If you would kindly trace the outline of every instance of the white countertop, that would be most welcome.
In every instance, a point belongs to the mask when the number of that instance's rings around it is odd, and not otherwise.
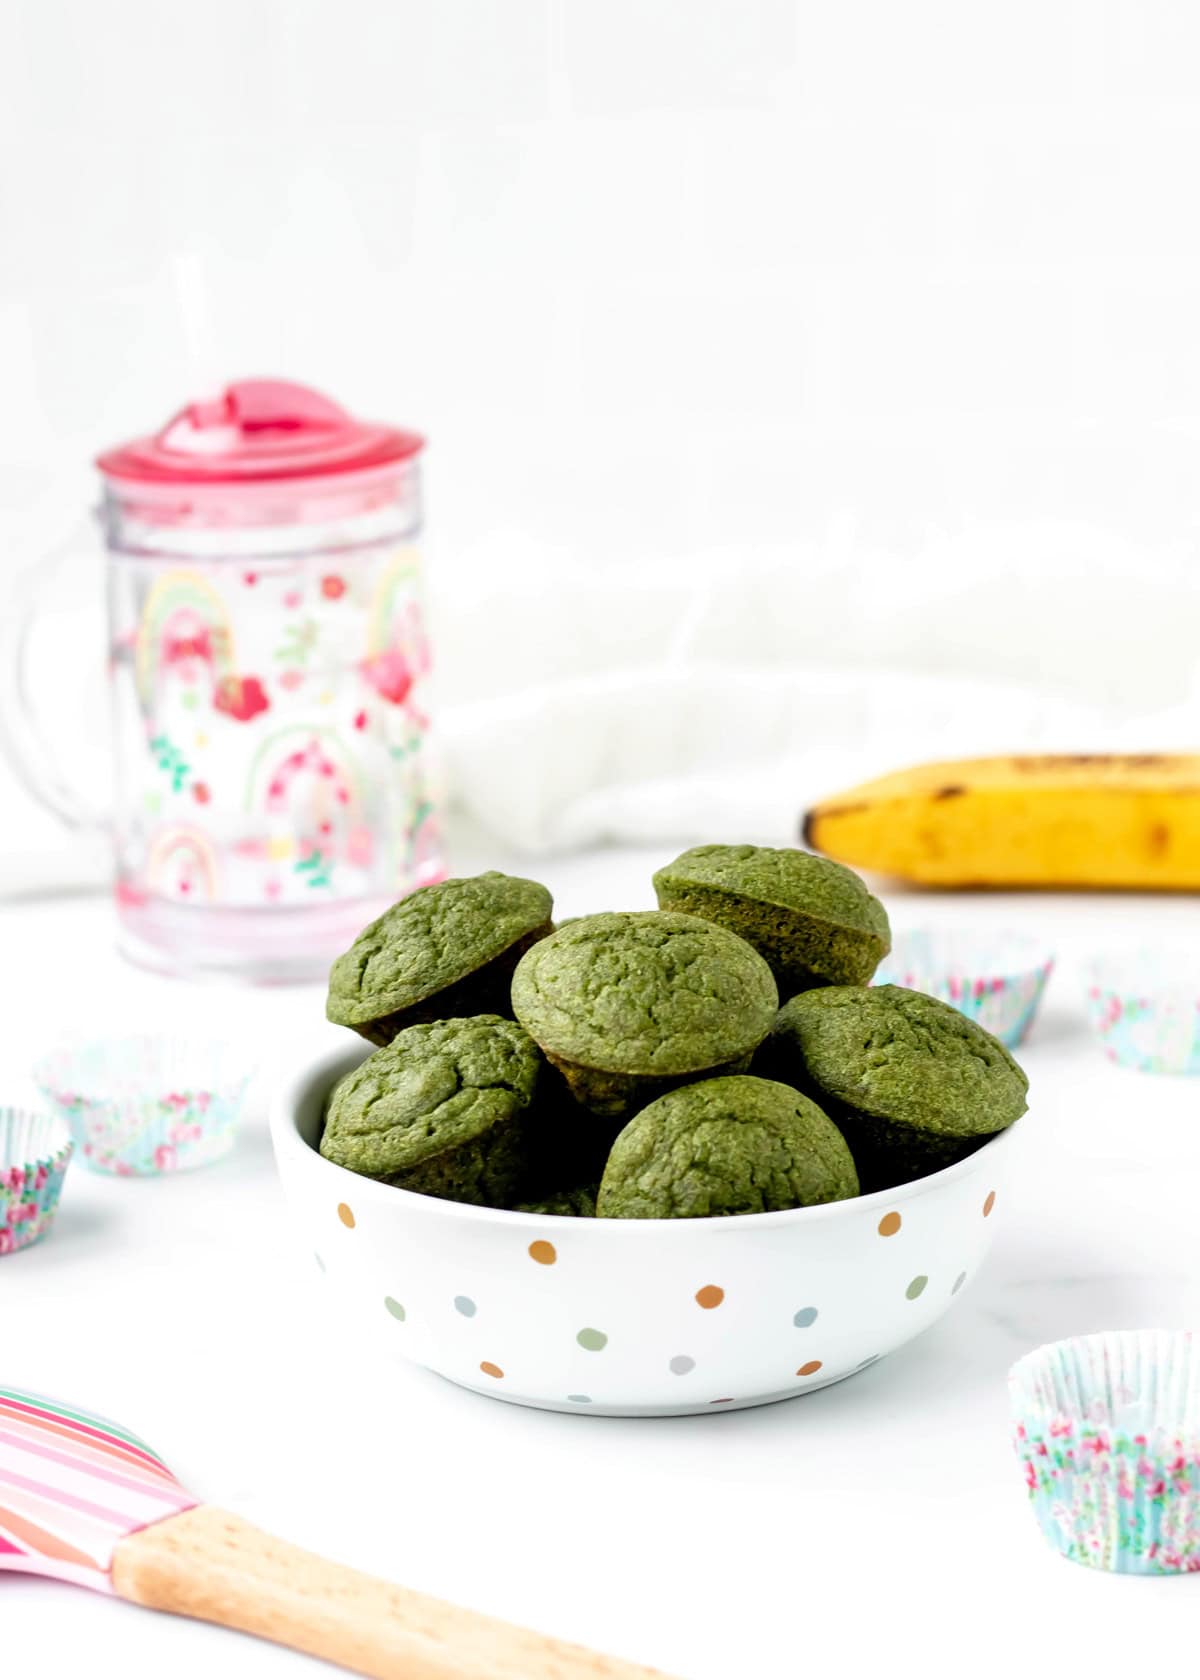
[[[1200,1181],[1200,1083],[1123,1073],[1104,1061],[1084,1022],[1075,962],[1084,951],[1124,939],[1200,935],[1200,901],[971,896],[955,899],[892,897],[894,925],[968,920],[1043,932],[1060,950],[1060,965],[1023,1059],[1032,1078],[1031,1109],[991,1259],[948,1316],[924,1337],[850,1381],[787,1403],[714,1417],[638,1421],[546,1414],[485,1400],[413,1367],[375,1365],[338,1328],[309,1255],[293,1245],[275,1178],[261,1093],[232,1157],[199,1173],[152,1181],[109,1180],[72,1166],[57,1225],[47,1242],[0,1262],[0,1376],[96,1408],[146,1436],[193,1490],[298,1543],[387,1578],[660,1667],[680,1680],[763,1680],[794,1675],[1051,1673],[1061,1660],[1084,1674],[1135,1672],[1176,1657],[1195,1624],[1194,1585],[1096,1575],[1055,1558],[1039,1538],[1007,1440],[1005,1374],[1012,1360],[1042,1340],[1098,1329],[1200,1322],[1196,1184]],[[67,898],[0,906],[1,1100],[25,1100],[31,1058],[63,1035],[211,1023],[282,1060],[340,1036],[324,1024],[320,988],[258,991],[167,982],[126,967],[113,952],[111,912],[101,899]],[[277,1649],[53,1583],[0,1576],[3,1665],[14,1673],[79,1674],[122,1670],[127,1678],[334,1673]],[[648,874],[661,855],[617,850],[524,868],[552,885],[561,913],[652,903]],[[507,862],[459,852],[459,871]]]

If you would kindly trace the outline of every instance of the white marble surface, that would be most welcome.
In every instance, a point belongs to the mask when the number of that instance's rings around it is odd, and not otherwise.
[[[1197,940],[1200,904],[1193,900],[894,897],[893,922],[978,921],[1048,934],[1063,956],[1024,1059],[1032,1078],[1032,1106],[992,1257],[950,1314],[925,1337],[849,1382],[779,1406],[717,1417],[639,1422],[534,1413],[464,1393],[419,1370],[371,1365],[331,1319],[311,1257],[293,1247],[271,1163],[261,1095],[234,1155],[222,1165],[171,1181],[109,1181],[72,1167],[58,1224],[48,1243],[0,1262],[0,1373],[10,1380],[92,1405],[145,1434],[196,1491],[297,1542],[410,1585],[660,1666],[682,1680],[760,1680],[804,1674],[1053,1672],[1060,1661],[1101,1676],[1176,1658],[1194,1623],[1196,1584],[1098,1576],[1055,1559],[1039,1539],[1007,1441],[1005,1373],[1013,1359],[1043,1339],[1109,1327],[1195,1324],[1200,1317],[1195,1184],[1200,1180],[1200,1084],[1121,1073],[1101,1057],[1084,1022],[1075,968],[1082,954],[1120,939]],[[279,1060],[328,1037],[318,988],[254,992],[165,982],[125,967],[114,954],[108,906],[85,897],[0,906],[3,1100],[20,1100],[32,1056],[64,1034],[212,1022]],[[216,1664],[247,1677],[320,1672],[320,1665],[201,1626],[174,1622],[72,1588],[0,1577],[3,1662],[15,1672],[63,1674],[122,1671],[131,1680],[208,1675]],[[650,903],[649,868],[661,858],[623,850],[541,864],[563,913]],[[458,867],[505,864],[463,850]]]

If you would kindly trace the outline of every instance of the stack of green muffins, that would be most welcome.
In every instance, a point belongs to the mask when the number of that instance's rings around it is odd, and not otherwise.
[[[868,985],[891,940],[886,911],[857,876],[837,863],[794,849],[711,845],[689,849],[653,877],[660,910],[596,914],[553,926],[551,894],[536,882],[490,873],[421,888],[368,926],[332,969],[327,1014],[379,1047],[331,1093],[320,1149],[344,1168],[423,1194],[534,1213],[640,1219],[741,1215],[837,1201],[918,1178],[968,1154],[1025,1112],[1026,1077],[999,1041],[947,1004],[904,988]]]

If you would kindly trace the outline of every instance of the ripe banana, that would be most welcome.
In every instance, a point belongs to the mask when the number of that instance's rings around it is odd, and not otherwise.
[[[926,885],[953,887],[1100,887],[1151,890],[1200,890],[1200,756],[1141,755],[1019,756],[927,764],[868,782],[814,806],[803,818],[804,843],[844,863]]]

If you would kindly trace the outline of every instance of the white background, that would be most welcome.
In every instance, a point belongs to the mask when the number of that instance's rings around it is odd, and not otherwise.
[[[0,0],[0,588],[91,504],[90,456],[231,377],[282,374],[429,434],[430,571],[444,728],[459,799],[511,845],[788,835],[797,808],[847,776],[936,753],[1023,745],[1168,745],[1195,737],[1200,256],[1200,8],[1180,0],[314,0]],[[148,1434],[199,1489],[314,1548],[460,1600],[706,1677],[902,1669],[916,1651],[931,1676],[1079,1663],[1097,1675],[1177,1661],[1193,1613],[1187,1584],[1117,1582],[1058,1563],[1036,1538],[1005,1439],[1004,1370],[1037,1340],[1109,1326],[1196,1321],[1192,1086],[1113,1072],[1089,1041],[1069,967],[1031,1044],[1030,1169],[979,1284],[925,1342],[807,1404],[659,1428],[538,1417],[458,1394],[415,1372],[376,1379],[324,1337],[316,1283],[289,1251],[259,1112],[224,1170],[154,1186],[74,1178],[50,1243],[6,1262],[0,1313],[18,1379],[107,1408]],[[197,999],[118,966],[104,908],[65,902],[5,908],[2,1070],[13,1093],[36,1048],[65,1031],[167,1022]],[[17,1668],[124,1664],[127,1673],[302,1673],[299,1662],[46,1585],[2,1583],[6,1651]],[[64,572],[34,675],[68,746],[94,731],[102,638],[86,631],[100,576],[95,557]],[[1005,902],[1004,913],[1083,951],[1111,933],[1186,934],[1194,904]],[[0,772],[0,860],[9,886],[83,867]],[[588,854],[545,870],[568,912],[646,900],[649,853]],[[200,994],[257,1048],[316,1030],[320,997]],[[416,1448],[380,1459],[374,1440],[399,1417]],[[490,845],[460,861],[519,866],[517,853]]]
[[[1195,213],[1200,12],[1184,0],[1028,0],[965,7],[957,0],[605,0],[208,0],[202,7],[149,0],[2,0],[0,31],[0,580],[89,505],[89,456],[227,378],[266,371],[314,382],[359,411],[419,426],[431,435],[429,553],[447,736],[459,794],[510,841],[535,845],[688,827],[739,770],[745,826],[777,832],[801,802],[847,775],[949,750],[1042,744],[1172,744],[1194,727],[1200,230]],[[79,692],[85,661],[42,659],[44,686]],[[6,821],[11,839],[50,836],[13,798]],[[546,698],[564,700],[576,741],[541,726]],[[916,670],[959,686],[912,690],[894,679]],[[767,767],[786,762],[786,801],[765,794]],[[649,817],[639,791],[667,780],[664,809]],[[90,570],[79,565],[59,593],[84,598]],[[647,712],[667,721],[661,739],[642,739]]]

